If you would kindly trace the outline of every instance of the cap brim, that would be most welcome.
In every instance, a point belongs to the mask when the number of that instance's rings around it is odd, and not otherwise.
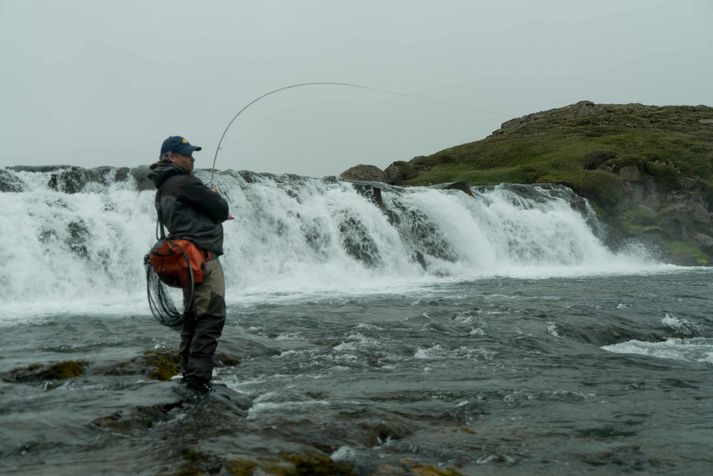
[[[175,152],[182,155],[189,155],[193,153],[194,151],[198,151],[202,150],[202,147],[198,146],[194,146],[189,144],[190,145],[186,145],[179,150]]]

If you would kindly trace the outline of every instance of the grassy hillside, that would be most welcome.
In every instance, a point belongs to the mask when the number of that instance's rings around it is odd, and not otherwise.
[[[687,194],[686,203],[691,202],[694,193],[701,197],[707,211],[713,210],[713,108],[704,106],[682,106],[604,105],[584,101],[567,107],[536,113],[506,122],[502,127],[485,139],[447,149],[427,157],[418,157],[400,166],[406,170],[404,184],[421,185],[454,181],[467,181],[475,185],[492,185],[504,182],[523,183],[552,182],[565,184],[589,199],[605,218],[625,234],[631,236],[641,232],[642,228],[632,228],[631,216],[640,221],[642,214],[652,216],[637,225],[663,228],[657,220],[669,213],[673,198]],[[668,240],[690,241],[690,232],[711,234],[701,213],[701,219],[673,233],[661,228],[659,235]],[[640,190],[632,196],[635,184]]]
[[[614,204],[622,184],[618,176],[606,169],[617,170],[627,165],[638,165],[655,177],[658,183],[669,189],[679,188],[681,178],[694,177],[706,190],[713,190],[713,108],[702,106],[649,107],[640,105],[597,105],[584,101],[575,105],[534,114],[508,122],[486,139],[450,148],[427,157],[419,157],[410,162],[419,174],[405,183],[415,185],[462,180],[477,184],[553,182],[564,183],[606,208]]]

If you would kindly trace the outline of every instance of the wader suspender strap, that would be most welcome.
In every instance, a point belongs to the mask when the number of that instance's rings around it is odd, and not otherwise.
[[[156,193],[155,201],[155,205],[157,209],[157,219],[155,235],[157,240],[160,239],[162,240],[166,238],[166,234],[165,231],[164,226],[161,220],[162,216],[161,201],[161,189],[159,188]]]

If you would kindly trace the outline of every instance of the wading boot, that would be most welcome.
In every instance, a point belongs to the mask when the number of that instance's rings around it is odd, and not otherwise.
[[[215,391],[215,390],[209,380],[194,377],[192,378],[184,378],[183,381],[188,389],[196,393],[201,394],[207,394]]]

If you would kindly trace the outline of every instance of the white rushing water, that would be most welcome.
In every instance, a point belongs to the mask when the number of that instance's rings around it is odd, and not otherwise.
[[[709,338],[670,338],[661,342],[649,342],[637,340],[632,340],[625,342],[602,347],[602,349],[615,353],[630,354],[637,354],[652,357],[698,363],[702,363],[713,364],[713,339]]]
[[[237,173],[227,172],[216,175],[215,183],[228,200],[236,219],[225,223],[225,254],[222,260],[226,273],[229,302],[322,295],[409,292],[440,281],[463,281],[499,276],[533,278],[650,272],[666,269],[638,249],[616,254],[607,249],[593,231],[590,222],[565,199],[563,191],[528,187],[529,198],[504,186],[470,196],[460,191],[425,188],[384,189],[382,195],[386,213],[349,183],[288,176],[256,176],[250,185]],[[48,313],[146,313],[143,256],[155,241],[154,191],[138,191],[133,180],[115,181],[116,170],[108,170],[101,183],[89,182],[77,193],[63,193],[48,186],[53,172],[17,172],[5,169],[4,173],[22,185],[22,191],[2,192],[0,242],[0,315],[7,317]],[[207,173],[198,170],[197,175],[207,180]]]

